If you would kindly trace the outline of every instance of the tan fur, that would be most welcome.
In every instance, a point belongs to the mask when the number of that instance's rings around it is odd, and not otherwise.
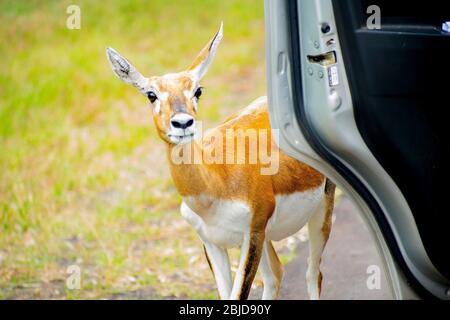
[[[258,203],[262,200],[273,206],[275,202],[275,194],[289,194],[316,188],[323,184],[324,176],[312,168],[288,156],[279,149],[280,161],[279,171],[271,176],[260,175],[261,163],[243,165],[237,164],[173,164],[170,158],[173,146],[169,144],[169,160],[172,176],[178,191],[183,196],[209,195],[214,198],[227,199],[235,199],[247,201],[252,208],[256,208]],[[249,114],[242,116],[236,114],[234,118],[229,118],[226,122],[209,132],[200,143],[193,141],[191,147],[197,152],[201,154],[210,150],[217,141],[211,142],[210,137],[214,135],[213,130],[219,130],[224,138],[223,147],[225,153],[225,138],[227,129],[265,129],[269,132],[267,145],[271,145],[270,126],[266,104]],[[248,160],[249,149],[247,145],[245,156]],[[273,148],[278,149],[274,144]],[[259,135],[257,138],[259,144]]]
[[[245,264],[245,271],[243,275],[243,284],[239,293],[238,298],[239,300],[243,300],[247,299],[255,276],[261,259],[262,251],[263,246],[265,237],[264,232],[258,231],[259,232],[252,231],[250,235],[250,243],[249,250]]]
[[[278,173],[272,176],[260,175],[260,163],[243,165],[233,164],[173,164],[170,158],[170,154],[173,146],[169,145],[169,160],[172,177],[179,193],[184,197],[193,197],[195,202],[193,209],[208,206],[198,195],[207,195],[211,199],[241,200],[247,203],[252,210],[253,214],[250,233],[251,241],[246,263],[246,270],[244,274],[243,285],[239,294],[240,299],[247,299],[260,260],[264,238],[264,231],[267,223],[274,211],[275,205],[275,195],[280,194],[287,194],[316,188],[323,184],[325,177],[310,167],[288,156],[280,150],[280,164]],[[221,131],[224,138],[226,129],[246,129],[251,128],[266,129],[270,131],[270,127],[266,105],[248,115],[241,116],[237,115],[215,129]],[[208,138],[214,134],[210,132],[201,143],[192,142],[190,146],[197,152],[202,153],[215,145]],[[281,283],[282,271],[275,253],[271,261]],[[271,135],[267,134],[269,141],[266,145],[271,145]],[[245,154],[248,160],[248,147]]]
[[[144,78],[130,65],[126,71],[121,69],[129,63],[112,49],[106,50],[114,71],[126,82],[138,87],[145,94],[154,93],[157,98],[154,102],[153,118],[159,136],[166,143],[169,166],[174,183],[180,195],[189,199],[189,209],[201,216],[216,200],[239,200],[247,205],[251,212],[251,220],[245,244],[249,246],[247,251],[241,253],[243,262],[240,266],[243,275],[230,295],[242,299],[247,298],[261,258],[264,243],[268,243],[268,256],[270,267],[276,279],[276,292],[278,292],[283,272],[283,268],[271,243],[265,239],[265,230],[267,223],[274,212],[276,204],[276,195],[286,195],[316,189],[324,183],[325,177],[314,169],[279,150],[272,138],[267,105],[260,103],[233,115],[220,125],[210,131],[199,141],[192,141],[181,146],[174,145],[170,135],[171,119],[176,115],[190,116],[195,119],[197,111],[197,99],[194,94],[199,87],[199,83],[214,55],[223,30],[221,25],[219,31],[200,52],[189,68],[185,71],[160,77]],[[261,135],[255,134],[257,151],[263,145],[271,147],[272,152],[279,152],[279,169],[274,175],[262,175],[261,170],[265,165],[256,156],[256,163],[249,164],[250,150],[250,140],[246,142],[245,151],[238,160],[237,151],[232,165],[225,161],[221,164],[193,163],[185,164],[173,163],[172,154],[175,150],[197,154],[202,158],[204,154],[211,154],[221,142],[223,155],[227,153],[227,132],[230,128],[235,133],[240,132],[244,136],[248,129],[265,131],[267,141],[260,141]],[[331,227],[331,214],[333,207],[334,186],[326,181],[325,186],[325,217],[321,232],[327,240]],[[205,253],[213,273],[213,268],[205,246]],[[317,283],[320,291],[321,273]],[[235,147],[239,138],[234,136]],[[147,81],[146,87],[140,86]]]
[[[192,70],[199,66],[203,61],[207,59],[209,54],[210,54],[210,50],[213,43],[218,34],[217,32],[216,34],[207,44],[200,52],[194,60],[187,70]]]
[[[276,289],[278,292],[281,286],[281,283],[284,271],[284,267],[279,259],[271,241],[268,241],[268,249],[270,262],[272,271],[276,278],[277,283],[276,284]]]
[[[167,94],[167,99],[159,99],[160,107],[160,114],[155,113],[153,118],[158,134],[162,140],[170,144],[170,142],[166,134],[170,125],[170,119],[177,111],[172,108],[176,105],[181,105],[185,108],[184,112],[194,116],[197,114],[192,99],[188,99],[184,94],[184,91],[192,92],[195,88],[195,84],[187,72],[182,72],[167,78],[165,77],[153,77],[149,79],[150,88],[154,88],[163,94]]]
[[[173,145],[169,145],[168,151],[171,174],[178,191],[183,197],[194,197],[194,207],[208,207],[208,203],[198,196],[207,195],[209,199],[221,199],[245,201],[253,211],[250,234],[250,248],[247,258],[242,288],[239,294],[240,299],[247,299],[261,256],[262,248],[264,241],[264,232],[267,222],[273,213],[275,206],[275,194],[287,194],[316,188],[323,184],[325,177],[310,167],[288,156],[280,151],[280,164],[278,173],[272,176],[260,175],[260,163],[243,165],[233,164],[174,164],[170,157]],[[238,114],[213,130],[221,131],[225,140],[225,129],[245,129],[252,128],[271,130],[267,112],[267,106],[264,105],[250,114],[242,116]],[[215,135],[211,132],[200,142],[192,142],[189,146],[200,154],[209,148],[213,148],[215,142],[208,138]],[[275,252],[271,258],[274,271],[281,283],[282,270]],[[266,145],[271,145],[271,135],[267,134],[269,141]],[[248,147],[245,154],[248,160]]]
[[[317,281],[318,281],[319,295],[321,294],[322,286],[322,284],[323,276],[321,271],[319,271],[319,273]]]
[[[327,179],[324,192],[325,194],[325,213],[324,222],[321,230],[325,238],[328,239],[329,235],[331,231],[332,221],[332,214],[334,206],[334,200],[335,190],[336,186],[328,179]]]

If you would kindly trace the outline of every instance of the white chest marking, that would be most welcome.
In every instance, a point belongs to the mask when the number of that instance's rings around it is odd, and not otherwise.
[[[226,248],[235,247],[239,246],[242,242],[244,234],[249,232],[251,220],[251,212],[249,207],[245,202],[217,199],[219,200],[213,200],[185,198],[181,207],[181,212],[184,218],[203,236],[213,243],[221,247]]]

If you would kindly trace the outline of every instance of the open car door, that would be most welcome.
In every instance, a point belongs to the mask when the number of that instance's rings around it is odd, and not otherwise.
[[[445,1],[410,2],[350,0],[291,0],[276,1],[266,0],[265,4],[269,109],[272,127],[279,130],[279,145],[285,152],[314,167],[330,177],[358,206],[368,228],[374,235],[394,297],[398,299],[437,297],[443,299],[450,299],[450,132],[449,120],[444,113],[450,106],[450,33],[446,33],[443,23],[450,18],[450,11]]]

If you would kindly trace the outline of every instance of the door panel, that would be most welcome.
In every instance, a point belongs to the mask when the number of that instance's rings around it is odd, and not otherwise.
[[[446,109],[450,107],[448,92],[449,86],[450,62],[445,58],[450,51],[450,36],[439,31],[446,14],[450,16],[444,2],[427,3],[427,6],[410,2],[404,6],[395,5],[386,1],[339,1],[333,2],[343,55],[352,96],[355,118],[359,130],[365,142],[375,157],[399,187],[410,206],[426,251],[431,261],[441,274],[450,280],[450,264],[449,255],[443,252],[450,246],[450,211],[448,205],[448,182],[450,178],[450,145]],[[366,25],[367,16],[365,9],[374,3],[381,8],[381,30],[367,30]]]
[[[449,67],[445,63],[444,52],[448,52],[448,36],[440,31],[444,9],[424,11],[424,16],[417,7],[409,7],[410,11],[399,11],[395,6],[386,7],[379,2],[319,0],[275,1],[266,0],[266,38],[269,109],[272,128],[280,130],[280,147],[287,153],[323,172],[340,186],[357,204],[384,258],[384,265],[396,298],[410,298],[414,296],[448,298],[450,291],[446,256],[448,219],[445,215],[445,189],[435,191],[442,177],[447,178],[444,163],[448,163],[445,145],[445,106],[445,79]],[[382,30],[369,30],[364,26],[368,15],[364,12],[368,4],[378,4],[381,8]],[[430,221],[429,216],[439,219],[446,225],[439,225],[439,221]],[[434,206],[430,214],[427,206]],[[428,202],[440,200],[437,204]]]

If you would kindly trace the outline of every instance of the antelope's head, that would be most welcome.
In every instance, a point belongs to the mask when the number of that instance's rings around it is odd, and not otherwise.
[[[216,34],[200,52],[191,65],[187,70],[177,73],[170,73],[162,76],[144,77],[131,63],[112,48],[107,48],[107,56],[116,75],[123,81],[134,86],[143,94],[147,96],[152,106],[154,120],[159,136],[165,141],[170,144],[178,144],[190,142],[193,138],[196,132],[196,116],[198,107],[199,99],[202,93],[202,88],[200,85],[200,81],[206,73],[210,64],[214,58],[218,45],[223,37],[223,22],[219,30]]]

